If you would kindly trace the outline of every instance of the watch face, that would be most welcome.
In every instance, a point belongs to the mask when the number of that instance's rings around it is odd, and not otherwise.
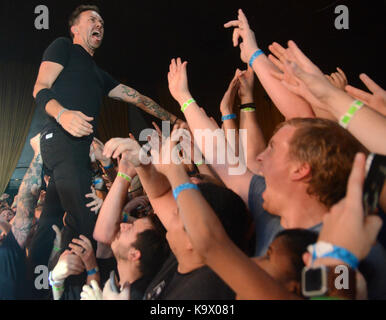
[[[302,290],[303,296],[308,297],[323,296],[327,291],[327,271],[325,266],[321,266],[316,268],[304,268],[302,274]]]
[[[319,269],[310,269],[306,272],[305,277],[305,289],[307,292],[318,291],[321,289],[322,279],[322,273],[321,269],[317,268]]]

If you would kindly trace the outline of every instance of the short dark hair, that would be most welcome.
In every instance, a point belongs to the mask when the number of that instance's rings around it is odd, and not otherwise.
[[[236,193],[229,189],[212,183],[199,183],[198,186],[203,196],[215,212],[230,239],[244,252],[248,255],[252,255],[255,243],[254,232],[255,228],[254,227],[253,220],[243,200]]]
[[[143,277],[153,277],[159,270],[163,264],[170,253],[170,249],[168,243],[166,239],[166,230],[163,226],[157,215],[153,214],[149,214],[149,215],[141,219],[147,219],[152,223],[152,228],[137,234],[137,240],[133,243],[133,247],[141,252],[140,263],[139,269]]]
[[[72,38],[74,38],[74,35],[71,30],[71,27],[76,24],[81,13],[87,11],[94,11],[98,13],[98,14],[102,14],[101,13],[98,7],[94,5],[79,5],[71,14],[69,18],[68,25],[69,23],[69,31]]]
[[[303,261],[303,255],[307,250],[308,246],[317,242],[318,234],[315,232],[305,229],[296,229],[287,229],[280,232],[275,236],[274,240],[282,237],[283,243],[287,250],[290,258],[291,264],[293,268],[292,272],[290,272],[291,278],[299,282],[301,281],[301,273],[305,265]]]

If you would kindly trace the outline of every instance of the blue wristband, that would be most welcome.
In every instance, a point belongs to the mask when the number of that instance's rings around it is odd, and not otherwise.
[[[190,183],[185,183],[180,185],[173,190],[173,195],[176,201],[181,191],[188,189],[194,189],[199,191],[199,189],[197,185]]]
[[[92,269],[87,271],[87,275],[90,276],[95,274],[100,271],[99,270],[99,269],[100,268],[96,267]]]
[[[112,162],[111,164],[105,167],[102,167],[106,170],[107,170],[111,168],[114,168],[112,167],[114,166]]]
[[[357,257],[352,253],[348,250],[344,248],[338,246],[332,245],[332,250],[328,251],[324,253],[318,254],[316,248],[315,249],[316,244],[312,245],[313,250],[312,251],[312,264],[316,259],[321,258],[332,258],[340,260],[347,264],[348,266],[354,270],[356,270],[359,264],[359,261]]]
[[[95,185],[97,185],[99,183],[103,183],[103,179],[99,178],[97,179],[95,179],[93,183]]]
[[[234,119],[236,118],[236,114],[231,114],[223,116],[222,117],[221,119],[222,121]]]
[[[264,54],[264,52],[260,49],[256,51],[251,57],[249,61],[249,66],[252,68],[253,63],[256,58],[262,54]]]

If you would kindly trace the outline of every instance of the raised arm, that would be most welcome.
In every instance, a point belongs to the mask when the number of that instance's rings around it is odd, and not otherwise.
[[[262,85],[276,106],[286,119],[290,119],[296,117],[313,117],[314,115],[310,105],[305,100],[289,91],[279,80],[272,76],[271,72],[277,70],[274,64],[269,60],[265,54],[261,54],[253,61],[252,65],[253,69]],[[235,48],[239,45],[238,41],[241,36],[242,42],[240,45],[240,52],[241,60],[245,63],[249,63],[252,56],[259,48],[256,42],[254,32],[250,29],[247,18],[241,9],[238,10],[238,20],[230,21],[224,25],[226,28],[235,27],[233,34],[233,44]]]
[[[122,156],[119,162],[119,174],[115,179],[113,184],[109,191],[100,211],[94,230],[93,236],[95,240],[110,245],[119,229],[119,225],[122,220],[122,211],[127,199],[127,194],[131,179],[137,174],[133,166],[129,163],[127,153],[123,152]],[[106,145],[108,147],[120,138],[116,138],[109,141]]]
[[[283,83],[293,92],[302,96],[309,101],[314,101],[331,113],[339,122],[353,105],[354,99],[345,92],[333,86],[326,78],[316,65],[312,63],[297,46],[293,41],[289,41],[287,50],[291,51],[290,62],[286,64],[287,71],[291,73],[297,80],[296,84],[290,84],[284,81]],[[381,138],[386,136],[386,117],[365,105],[350,117],[351,119],[346,126],[347,130],[359,140],[366,148],[375,153],[386,154],[386,145]]]
[[[120,138],[114,138],[107,142],[105,146],[104,153],[105,156],[115,158],[122,154],[127,154],[127,159],[135,168],[144,189],[156,214],[157,214],[165,228],[168,229],[173,212],[173,208],[177,208],[172,196],[170,185],[165,176],[158,172],[152,164],[144,164],[148,162],[142,157],[141,148],[137,141],[131,138],[122,139]],[[107,197],[104,203],[105,206]],[[112,187],[109,193],[111,193]],[[94,231],[94,237],[96,235]],[[99,219],[98,217],[97,226]]]
[[[34,157],[24,177],[19,189],[18,196],[18,200],[16,214],[12,224],[12,231],[16,240],[21,248],[24,248],[27,239],[30,233],[33,222],[36,204],[40,193],[40,189],[42,184],[42,180],[41,176],[43,163],[40,153],[40,134],[31,139],[30,143],[34,151]]]
[[[184,110],[184,114],[190,128],[194,136],[195,141],[206,159],[227,187],[236,192],[247,204],[249,187],[253,174],[246,169],[245,163],[242,158],[238,158],[238,166],[242,172],[238,174],[231,174],[233,168],[228,161],[228,157],[224,156],[225,164],[217,160],[217,146],[219,139],[225,142],[225,137],[223,131],[218,128],[203,111],[201,111],[197,103],[192,101],[192,96],[189,91],[186,68],[187,62],[182,63],[180,58],[172,59],[170,66],[170,71],[168,75],[169,89],[175,100],[183,107],[186,102],[191,102]],[[207,133],[205,139],[198,132]],[[209,149],[206,149],[206,143],[202,142],[207,140]],[[213,134],[219,137],[218,139],[213,139]],[[238,156],[242,155],[241,151]]]
[[[230,240],[215,213],[200,192],[200,191],[192,189],[186,189],[179,194],[177,200],[180,215],[193,246],[204,259],[205,263],[223,279],[236,293],[239,298],[244,299],[291,299],[295,297],[274,280],[260,268],[251,260]],[[174,190],[182,184],[189,183],[190,180],[182,165],[171,163],[156,168],[161,172],[167,176]]]
[[[170,113],[164,109],[151,99],[141,94],[134,89],[123,84],[121,84],[109,92],[109,97],[117,100],[132,104],[136,106],[146,112],[162,120],[169,121],[173,123],[178,120],[177,117]]]
[[[247,130],[246,141],[243,148],[248,169],[254,173],[258,173],[260,166],[257,160],[257,156],[266,148],[266,143],[264,137],[257,121],[256,112],[256,106],[254,103],[253,91],[254,81],[254,74],[252,69],[248,67],[247,71],[239,77],[240,87],[238,93],[241,101],[240,120],[240,129],[244,129]]]

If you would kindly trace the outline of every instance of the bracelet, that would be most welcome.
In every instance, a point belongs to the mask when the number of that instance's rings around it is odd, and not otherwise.
[[[53,247],[53,251],[58,252],[62,249],[55,246]]]
[[[340,118],[339,123],[342,127],[346,129],[352,118],[358,110],[359,110],[363,107],[364,103],[358,100],[355,100],[350,106],[347,112]]]
[[[65,281],[54,281],[52,278],[52,272],[53,271],[49,272],[49,276],[48,278],[50,286],[54,288],[63,288],[64,282]]]
[[[236,114],[231,114],[223,116],[222,117],[221,119],[222,121],[234,119],[237,117]]]
[[[337,259],[342,261],[355,271],[359,264],[359,260],[353,253],[346,249],[323,241],[320,241],[312,245],[308,246],[307,250],[311,254],[312,258],[312,264],[316,259],[321,258],[332,258]]]
[[[90,276],[91,276],[99,272],[99,268],[97,267],[94,268],[90,270],[87,270],[87,275]]]
[[[251,57],[249,61],[249,65],[252,69],[252,67],[254,60],[262,54],[264,54],[264,52],[260,49],[258,49],[258,50],[254,52],[254,53]]]
[[[200,161],[194,164],[197,166],[197,167],[203,164],[203,161]]]
[[[253,109],[255,106],[255,104],[253,103],[244,103],[246,104],[242,104],[238,107],[241,109],[252,107]]]
[[[60,118],[64,112],[68,110],[69,109],[63,108],[62,109],[59,113],[56,119],[57,123],[61,124],[60,123]]]
[[[197,102],[192,98],[190,99],[186,102],[185,102],[181,108],[181,111],[184,113],[187,107],[191,104],[195,102]]]
[[[241,112],[255,112],[256,110],[257,109],[250,107],[245,108],[241,109]]]
[[[98,184],[99,183],[103,183],[103,179],[101,178],[97,178],[99,179],[95,179],[93,182],[94,186]]]
[[[118,172],[117,176],[119,176],[123,178],[129,182],[129,184],[132,180],[133,179],[129,176],[121,172]]]
[[[180,185],[173,190],[173,195],[176,201],[180,193],[184,190],[190,189],[194,189],[199,191],[199,189],[197,185],[190,183],[185,183]]]
[[[111,163],[111,164],[107,166],[103,166],[104,169],[106,170],[110,169],[114,167],[113,163]]]

